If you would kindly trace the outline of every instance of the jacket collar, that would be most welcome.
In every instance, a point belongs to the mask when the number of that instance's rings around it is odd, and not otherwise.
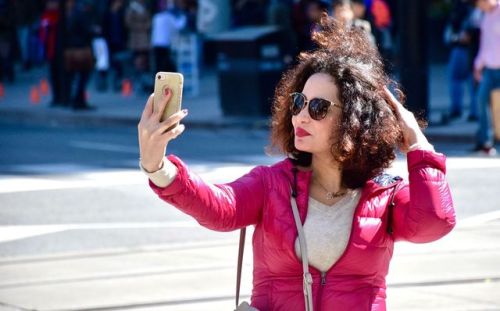
[[[398,176],[393,176],[387,173],[383,173],[367,181],[362,188],[362,192],[369,194],[376,192],[380,190],[384,190],[393,187],[402,181],[402,178]],[[303,195],[302,191],[306,190],[307,199],[309,195],[308,187],[312,173],[312,170],[302,168],[298,168],[297,175],[297,183],[299,195]],[[294,164],[290,158],[287,158],[283,163],[286,174],[290,181],[290,187],[293,183],[293,172]]]
[[[356,212],[365,200],[371,196],[386,189],[394,187],[402,181],[402,178],[398,177],[397,178],[387,174],[382,174],[366,182],[362,188],[360,201],[356,208]],[[297,171],[297,196],[296,200],[299,211],[299,215],[302,223],[304,223],[307,215],[309,196],[309,185],[312,174],[312,170],[300,168]],[[294,181],[294,175],[293,170],[295,166],[291,159],[288,158],[277,165],[281,166],[282,165],[290,185],[290,193],[292,189]]]

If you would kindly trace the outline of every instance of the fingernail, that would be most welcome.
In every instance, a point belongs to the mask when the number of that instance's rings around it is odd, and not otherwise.
[[[183,109],[182,111],[186,116],[188,113],[188,109]]]
[[[165,91],[165,95],[168,95],[170,93],[170,89],[168,88],[166,88]]]

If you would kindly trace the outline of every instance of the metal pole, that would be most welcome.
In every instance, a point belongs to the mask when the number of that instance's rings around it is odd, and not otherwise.
[[[429,68],[427,50],[428,43],[427,40],[426,5],[427,1],[417,0],[397,1],[398,8],[400,47],[400,73],[401,83],[407,97],[406,106],[417,115],[423,117],[428,120],[429,115],[428,98],[429,91],[428,80]]]

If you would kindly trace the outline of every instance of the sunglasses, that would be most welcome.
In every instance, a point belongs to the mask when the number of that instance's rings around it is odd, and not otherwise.
[[[290,94],[292,100],[291,111],[294,116],[297,115],[308,105],[308,111],[311,118],[318,121],[325,118],[329,110],[330,106],[336,106],[341,108],[341,106],[333,102],[320,98],[315,98],[308,100],[304,94],[299,92],[295,92]]]

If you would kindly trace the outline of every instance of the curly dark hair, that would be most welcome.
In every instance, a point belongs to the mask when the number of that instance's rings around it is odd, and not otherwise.
[[[391,86],[397,90],[398,96],[402,101],[402,94],[395,83],[385,74],[382,60],[377,50],[362,30],[347,27],[324,15],[320,23],[321,30],[315,33],[312,38],[318,46],[317,50],[300,54],[297,65],[284,74],[276,89],[273,105],[273,109],[270,150],[277,150],[295,160],[299,165],[310,166],[312,157],[310,153],[297,150],[294,145],[294,130],[291,120],[292,119],[290,93],[301,91],[309,77],[316,73],[326,73],[334,78],[342,105],[341,119],[333,133],[338,132],[337,139],[331,141],[331,155],[342,167],[342,184],[349,188],[358,188],[387,168],[395,158],[395,152],[398,144],[402,139],[402,132],[396,116],[387,102],[384,87]]]

